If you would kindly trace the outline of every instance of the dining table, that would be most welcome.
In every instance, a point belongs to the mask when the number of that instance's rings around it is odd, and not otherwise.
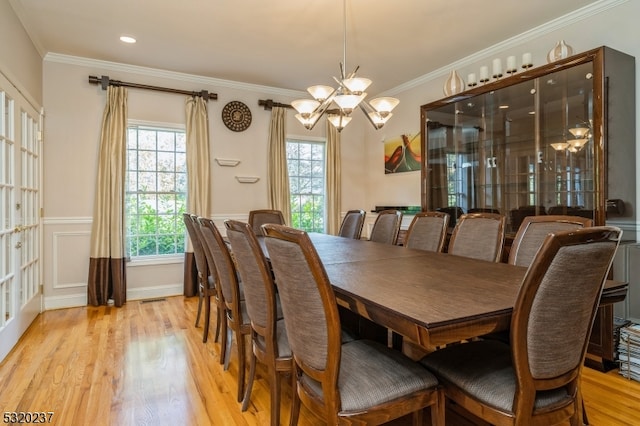
[[[337,299],[338,305],[396,333],[427,349],[509,329],[512,311],[527,268],[504,263],[484,261],[445,253],[438,253],[364,240],[358,240],[318,233],[308,234],[322,262]],[[602,305],[624,300],[628,284],[607,279],[600,303]],[[261,237],[260,243],[267,257],[269,253]]]

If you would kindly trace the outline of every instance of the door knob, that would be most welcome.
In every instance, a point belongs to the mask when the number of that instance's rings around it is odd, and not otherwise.
[[[22,242],[17,242],[15,246],[16,249],[18,249],[22,247]]]

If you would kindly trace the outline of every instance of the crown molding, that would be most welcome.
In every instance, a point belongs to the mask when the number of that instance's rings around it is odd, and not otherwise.
[[[106,71],[115,71],[161,78],[183,82],[188,82],[197,85],[202,85],[228,88],[253,92],[297,98],[305,95],[305,92],[300,91],[273,87],[233,81],[165,70],[138,66],[75,56],[61,54],[49,52],[44,57],[44,62],[60,63],[91,68],[97,68]]]
[[[535,39],[608,10],[616,7],[629,1],[630,0],[601,0],[569,13],[515,36],[454,62],[381,93],[379,96],[391,96],[414,88],[425,83],[441,77],[447,74],[453,69],[463,68],[486,58]]]

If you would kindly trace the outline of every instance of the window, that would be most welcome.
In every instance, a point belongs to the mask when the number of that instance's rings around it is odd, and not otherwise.
[[[309,232],[325,232],[325,142],[302,140],[287,140],[287,161],[290,186],[292,226]]]
[[[186,150],[185,133],[183,129],[157,126],[137,125],[130,123],[128,127],[127,144],[126,218],[127,254],[131,257],[173,255],[185,252],[185,229],[182,215],[186,210],[187,177],[186,172]]]

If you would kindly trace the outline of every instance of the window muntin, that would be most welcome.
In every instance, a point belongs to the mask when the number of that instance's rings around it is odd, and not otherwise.
[[[186,141],[184,129],[159,125],[158,126],[129,124],[128,128],[127,141],[126,204],[126,233],[127,255],[133,258],[148,256],[174,256],[185,252],[185,229],[182,215],[186,210],[187,177],[186,170]]]

